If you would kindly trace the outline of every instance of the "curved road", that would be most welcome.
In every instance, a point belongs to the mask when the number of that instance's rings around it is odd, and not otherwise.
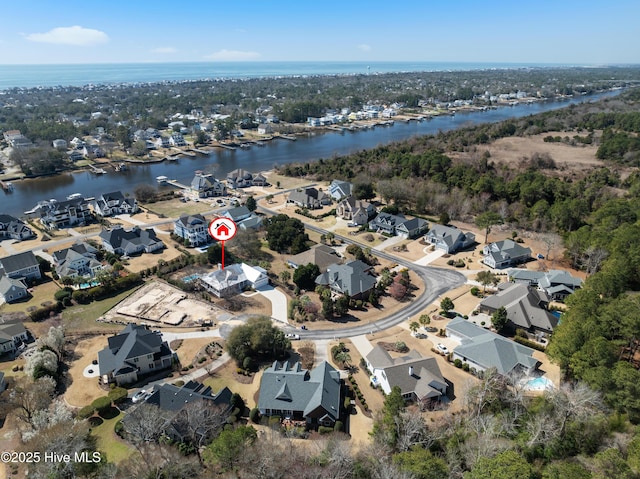
[[[439,296],[448,291],[462,285],[466,282],[466,277],[457,271],[425,266],[419,266],[411,262],[382,251],[372,250],[372,254],[402,266],[418,274],[425,284],[425,288],[422,294],[411,302],[404,309],[373,323],[337,329],[325,330],[297,330],[301,340],[306,339],[315,340],[320,339],[348,338],[386,329],[401,323],[409,317],[421,312]],[[327,231],[311,224],[304,223],[307,229],[326,235]],[[336,239],[340,239],[345,244],[360,244],[349,238],[334,233]],[[258,205],[259,210],[271,216],[279,213]]]

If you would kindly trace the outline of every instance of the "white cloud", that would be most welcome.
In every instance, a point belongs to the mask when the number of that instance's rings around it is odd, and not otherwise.
[[[45,43],[70,45],[81,46],[87,46],[103,44],[108,42],[109,38],[107,34],[98,30],[85,28],[77,25],[69,27],[58,27],[44,33],[33,33],[26,36],[27,39],[31,41]]]
[[[177,48],[173,47],[160,47],[152,50],[151,51],[152,53],[156,53],[169,54],[178,52]]]
[[[358,49],[364,52],[368,52],[372,50],[372,48],[370,45],[366,44],[361,44],[357,45],[357,47]]]
[[[205,56],[205,58],[210,60],[233,61],[242,61],[253,60],[259,58],[260,54],[256,52],[246,51],[242,51],[228,50],[224,49],[217,52]]]

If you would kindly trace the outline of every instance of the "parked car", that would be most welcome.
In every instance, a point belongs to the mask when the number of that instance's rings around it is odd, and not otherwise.
[[[148,394],[148,392],[144,389],[143,389],[139,391],[132,397],[132,403],[137,403],[145,400]]]
[[[439,351],[446,355],[447,354],[449,354],[449,351],[447,347],[441,343],[438,343],[436,347]]]
[[[434,333],[438,332],[438,328],[434,327],[425,327],[425,330],[428,332]]]
[[[300,338],[299,334],[292,333],[288,333],[284,336],[288,339],[293,340],[299,340]]]

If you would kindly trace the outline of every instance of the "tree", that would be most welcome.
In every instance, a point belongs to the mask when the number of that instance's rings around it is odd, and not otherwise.
[[[490,284],[496,285],[499,281],[499,277],[492,272],[487,270],[482,271],[478,272],[475,279],[483,285],[483,295],[485,294],[487,285]]]
[[[532,479],[532,468],[522,456],[515,451],[509,450],[499,454],[492,458],[485,457],[481,457],[471,471],[464,474],[464,479]]]
[[[54,379],[48,376],[37,378],[33,383],[29,382],[19,384],[15,389],[12,400],[17,406],[18,410],[17,414],[20,419],[29,425],[33,425],[33,419],[36,412],[47,408],[55,395],[56,383]]]
[[[329,320],[333,318],[334,312],[334,303],[330,296],[322,300],[322,315],[324,318]]]
[[[56,354],[58,362],[61,362],[63,357],[64,352],[65,338],[63,325],[56,327],[51,327],[46,335],[39,338],[38,337],[37,344],[40,349],[48,349]]]
[[[347,295],[343,295],[338,297],[334,304],[334,313],[341,317],[345,316],[349,310],[350,299]]]
[[[226,423],[231,411],[229,406],[225,407],[216,405],[211,401],[207,400],[202,400],[188,404],[180,410],[176,417],[172,421],[172,425],[182,436],[184,441],[194,446],[197,453],[199,454],[200,449],[213,438],[216,437]]]
[[[409,325],[409,328],[411,332],[415,335],[416,333],[420,327],[420,323],[416,321],[412,321]]]
[[[211,464],[217,465],[224,471],[228,471],[233,470],[236,463],[247,449],[253,444],[257,437],[256,430],[250,426],[240,426],[235,429],[225,429],[220,434],[205,450],[203,454],[204,461]]]
[[[306,243],[308,240],[308,236],[305,232],[304,224],[298,218],[291,218],[284,214],[281,214],[268,218],[265,222],[267,232],[266,239],[269,245],[269,248],[280,253],[285,253],[296,254],[307,249]]]
[[[235,361],[242,367],[245,358],[249,357],[255,360],[262,358],[273,359],[283,357],[285,353],[291,346],[290,341],[285,337],[285,333],[280,329],[274,326],[269,317],[262,316],[249,318],[245,324],[235,327],[231,332],[224,346]]]
[[[445,211],[444,211],[440,213],[439,219],[439,223],[443,225],[448,225],[451,219],[450,218],[449,214]]]
[[[318,266],[313,263],[308,263],[308,264],[300,266],[294,270],[293,279],[294,284],[301,289],[310,291],[315,289],[315,282],[316,278],[320,275],[320,271]]]
[[[454,309],[455,306],[453,302],[449,297],[446,297],[441,300],[440,307],[446,313]]]
[[[55,352],[48,349],[39,349],[34,351],[32,355],[27,360],[25,366],[25,372],[35,380],[44,376],[57,377],[58,367],[58,358]]]
[[[147,442],[156,442],[162,434],[167,420],[160,412],[158,407],[149,403],[143,402],[127,414],[128,419],[124,425],[128,440],[138,447]]]
[[[448,468],[446,463],[443,459],[436,457],[428,450],[419,446],[414,446],[409,450],[403,451],[393,456],[393,462],[398,465],[404,471],[410,472],[415,479],[441,479],[449,476]]]
[[[401,412],[405,410],[405,402],[399,386],[394,386],[389,394],[385,397],[383,410],[375,420],[372,435],[376,443],[395,449],[398,438],[398,432],[396,425]]]
[[[372,200],[375,196],[375,192],[372,183],[368,182],[357,182],[353,184],[353,189],[352,194],[356,199],[367,200]]]
[[[498,224],[501,224],[503,220],[500,215],[492,211],[488,211],[477,216],[475,222],[478,227],[485,230],[485,238],[484,243],[486,244],[488,239],[488,235],[491,231],[491,227]]]
[[[418,319],[419,322],[421,326],[425,328],[430,324],[431,320],[429,315],[427,314],[422,314]]]
[[[252,212],[256,210],[257,209],[257,205],[256,201],[253,196],[248,196],[246,201],[245,204],[246,208],[250,211]]]
[[[291,273],[287,270],[283,270],[279,275],[281,280],[286,284],[291,278]]]
[[[492,324],[494,328],[498,333],[502,331],[507,324],[508,320],[506,308],[502,306],[493,313],[491,318]]]

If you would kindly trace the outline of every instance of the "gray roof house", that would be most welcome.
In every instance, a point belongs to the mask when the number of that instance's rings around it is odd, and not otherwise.
[[[233,189],[254,186],[266,186],[266,179],[263,175],[259,174],[254,176],[251,172],[243,169],[235,169],[227,174],[227,185]]]
[[[29,295],[28,289],[22,280],[10,278],[6,276],[2,276],[0,279],[0,299],[8,304],[16,301]]]
[[[317,265],[321,272],[325,272],[329,266],[340,263],[341,259],[335,250],[327,245],[318,244],[309,249],[296,255],[290,256],[287,261],[288,265],[295,269],[301,266],[311,263]]]
[[[495,269],[499,269],[525,262],[531,258],[531,248],[526,248],[521,246],[513,240],[508,239],[501,241],[495,242],[488,245],[483,248],[484,264]]]
[[[508,374],[512,372],[521,372],[525,374],[530,374],[538,368],[541,362],[533,357],[534,350],[510,340],[476,325],[460,317],[455,317],[446,327],[447,336],[459,341],[460,345],[453,349],[453,360],[458,359],[480,372],[494,367],[499,374]]]
[[[536,286],[543,291],[552,299],[558,301],[564,301],[564,299],[582,286],[582,280],[571,275],[568,272],[560,270],[551,270],[547,272],[519,269],[511,269],[508,274],[510,281],[517,283],[522,283],[532,286]]]
[[[0,323],[0,354],[11,352],[14,352],[19,345],[29,339],[27,331],[22,322],[7,322],[5,323]]]
[[[303,369],[299,363],[292,364],[285,362],[281,364],[276,361],[263,373],[259,394],[258,407],[262,415],[271,416],[277,415],[283,418],[290,418],[294,420],[304,420],[311,426],[332,426],[340,419],[341,397],[341,384],[339,372],[328,363],[324,361],[311,371]]]
[[[82,242],[65,249],[57,251],[52,254],[56,272],[60,278],[65,277],[94,277],[97,273],[106,267],[96,259],[97,249],[86,243]]]
[[[197,171],[190,185],[192,193],[199,198],[222,196],[227,194],[226,186],[218,180],[211,174],[204,174]]]
[[[39,211],[41,216],[40,221],[47,229],[58,229],[76,225],[83,225],[92,221],[93,217],[88,201],[82,197],[76,197],[59,202],[52,200],[39,202],[37,206],[31,211]]]
[[[218,407],[225,417],[230,412],[232,392],[226,387],[216,394],[213,394],[211,388],[196,381],[189,381],[181,387],[178,387],[167,383],[154,387],[152,393],[146,398],[144,403],[157,407],[157,414],[164,419],[164,423],[161,427],[162,433],[179,442],[183,441],[189,432],[184,430],[185,422],[181,420],[180,413],[188,404],[195,404],[198,409],[208,406]],[[126,429],[131,420],[135,420],[133,415],[128,414],[121,420]],[[212,431],[201,429],[198,433],[204,436]],[[141,407],[141,403],[136,407]]]
[[[341,201],[336,207],[336,216],[343,218],[358,226],[366,224],[376,215],[376,209],[372,204],[362,200],[358,200],[351,196]]]
[[[122,214],[131,214],[136,213],[139,209],[136,199],[133,197],[126,197],[119,191],[103,194],[95,200],[93,201],[92,205],[95,213],[101,216],[105,217]]]
[[[397,235],[406,238],[413,238],[425,232],[428,227],[428,222],[420,218],[407,219],[404,215],[394,215],[382,212],[378,214],[373,220],[369,222],[369,229],[374,230],[379,233],[383,233],[391,235]]]
[[[350,182],[338,180],[333,180],[328,188],[329,193],[331,197],[338,201],[344,198],[350,197],[352,194],[352,190],[353,186]]]
[[[438,249],[445,251],[445,253],[450,254],[457,252],[459,250],[467,248],[475,243],[475,235],[470,232],[465,233],[455,227],[442,225],[438,224],[434,224],[425,237],[425,240],[429,243],[434,245]]]
[[[183,239],[188,241],[190,246],[197,246],[209,243],[212,239],[208,231],[208,223],[202,215],[198,214],[188,215],[183,213],[174,223],[174,234]]]
[[[237,207],[230,208],[221,212],[221,216],[226,217],[232,220],[237,223],[238,223],[251,217],[252,213],[246,206],[242,205]]]
[[[171,367],[173,354],[166,342],[162,340],[162,333],[150,331],[143,326],[128,323],[124,330],[108,339],[108,347],[98,352],[98,366],[101,384],[115,383],[119,385],[136,382],[140,375],[153,372]]]
[[[331,204],[331,197],[318,189],[310,187],[310,188],[301,189],[293,191],[288,195],[287,202],[292,203],[302,208],[319,209],[326,205]]]
[[[512,329],[521,328],[531,332],[551,333],[557,325],[558,318],[547,310],[549,298],[544,291],[537,290],[525,284],[504,283],[500,286],[500,290],[496,295],[490,296],[482,300],[479,305],[479,311],[491,314],[501,307],[505,307],[510,325]]]
[[[22,240],[31,238],[35,236],[34,232],[21,220],[12,216],[4,214],[0,214],[0,239],[9,239]]]
[[[102,241],[104,247],[107,251],[118,254],[135,255],[143,252],[150,253],[154,251],[163,249],[165,246],[163,242],[159,240],[153,228],[140,229],[137,225],[130,230],[126,230],[122,228],[115,228],[111,230],[103,231],[99,235]]]
[[[344,264],[334,264],[327,267],[327,270],[316,278],[315,283],[319,285],[327,285],[335,294],[348,294],[354,299],[361,299],[366,297],[376,284],[376,278],[370,274],[372,267],[359,260],[355,260]]]
[[[14,279],[19,279],[23,278],[36,280],[41,278],[41,273],[39,264],[34,254],[30,251],[24,252],[1,258],[0,259],[0,276],[7,276]]]
[[[394,387],[398,386],[404,398],[409,401],[427,401],[438,400],[447,393],[448,384],[442,375],[435,357],[424,358],[415,350],[410,351],[407,355],[393,359],[388,352],[378,344],[366,357],[367,366],[373,374],[372,383],[381,387],[385,394],[389,394]]]

